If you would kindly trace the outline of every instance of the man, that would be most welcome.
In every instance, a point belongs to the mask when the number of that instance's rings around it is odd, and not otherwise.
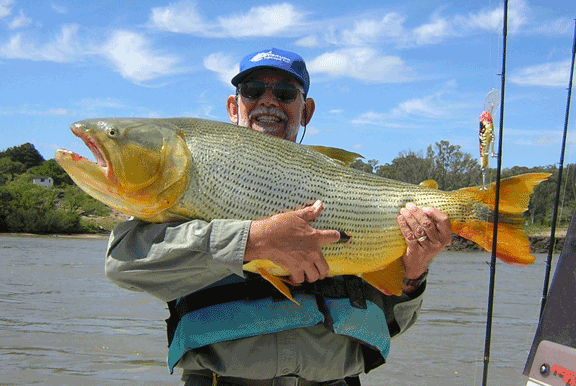
[[[195,220],[179,223],[154,224],[133,220],[117,225],[110,238],[105,271],[113,282],[124,288],[147,292],[169,304],[171,316],[168,322],[169,347],[168,362],[170,369],[175,366],[183,369],[183,380],[186,385],[208,385],[214,382],[224,385],[305,385],[358,383],[358,375],[382,364],[387,353],[390,337],[403,332],[415,322],[421,305],[428,264],[452,239],[448,217],[434,208],[421,209],[409,204],[401,210],[397,220],[408,246],[403,260],[405,267],[404,293],[400,296],[384,296],[356,277],[327,278],[328,266],[321,253],[321,246],[341,240],[338,230],[316,230],[307,224],[321,214],[322,202],[256,221],[216,220],[209,222]],[[249,55],[242,61],[239,74],[232,79],[237,94],[228,97],[226,105],[230,120],[239,125],[292,141],[296,140],[300,125],[306,126],[314,113],[314,100],[308,97],[309,79],[303,58],[293,53],[272,48]],[[279,296],[272,286],[243,272],[242,264],[255,259],[269,259],[288,271],[299,306]]]

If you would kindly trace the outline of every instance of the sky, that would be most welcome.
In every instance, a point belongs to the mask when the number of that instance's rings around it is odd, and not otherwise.
[[[65,148],[94,159],[81,140],[70,134],[71,123],[88,118],[117,117],[198,117],[228,122],[224,100],[235,91],[230,82],[244,56],[259,50],[274,47],[298,53],[306,60],[311,79],[310,96],[316,101],[316,110],[302,143],[336,147],[359,153],[369,160],[389,163],[402,152],[420,152],[443,140],[476,157],[478,153],[478,120],[490,90],[502,88],[503,3],[493,0],[479,1],[459,0],[447,1],[395,0],[310,2],[297,0],[284,2],[218,1],[142,1],[0,0],[0,150],[30,142],[47,159],[53,158],[57,148]],[[509,0],[503,123],[502,166],[545,166],[559,163],[567,101],[576,12],[575,0]],[[571,113],[565,163],[576,163],[576,110]],[[494,108],[495,130],[500,131],[500,106]],[[489,165],[496,167],[496,158]]]

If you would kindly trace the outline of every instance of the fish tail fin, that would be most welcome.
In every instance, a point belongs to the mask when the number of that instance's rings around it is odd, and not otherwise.
[[[537,185],[548,178],[552,174],[546,173],[534,173],[521,175],[501,180],[500,189],[496,256],[507,263],[521,265],[531,264],[535,260],[534,256],[530,255],[529,241],[524,229],[524,221],[522,214],[527,210],[530,197]],[[481,187],[473,187],[461,189],[454,193],[471,196],[469,211],[464,221],[452,223],[452,229],[454,233],[474,242],[490,252],[492,251],[495,209],[496,184],[492,183],[486,190]]]

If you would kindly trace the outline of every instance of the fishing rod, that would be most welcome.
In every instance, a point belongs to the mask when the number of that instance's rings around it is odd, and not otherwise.
[[[482,386],[486,386],[488,378],[488,370],[490,358],[490,350],[495,288],[496,264],[497,237],[499,214],[500,188],[502,160],[503,134],[504,105],[505,87],[506,61],[507,26],[508,20],[508,0],[504,0],[503,21],[503,45],[502,62],[501,85],[499,128],[499,136],[497,156],[496,182],[495,209],[493,227],[493,239],[490,269],[490,276],[489,293],[487,311],[487,321],[485,342],[483,376]]]
[[[555,201],[551,229],[550,241],[546,266],[546,270],[543,288],[540,313],[540,319],[541,319],[548,296],[549,285],[551,272],[552,261],[556,238],[555,239],[555,234],[558,212],[560,198],[563,167],[569,118],[571,99],[571,95],[574,72],[574,65],[576,54],[576,18],[575,20],[575,24],[570,72],[566,110],[563,136],[558,173],[558,177]]]

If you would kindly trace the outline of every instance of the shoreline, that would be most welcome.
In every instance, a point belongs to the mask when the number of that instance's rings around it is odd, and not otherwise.
[[[44,234],[22,233],[0,233],[0,237],[4,236],[17,237],[44,237],[63,238],[67,238],[90,239],[109,239],[110,232],[106,233],[88,234]]]
[[[21,233],[0,233],[0,236],[21,237],[48,237],[57,238],[80,239],[108,239],[111,232],[107,232],[91,234],[43,234]],[[447,251],[482,251],[483,249],[475,243],[457,235],[453,235],[451,243],[444,249]],[[550,236],[542,233],[536,235],[529,235],[530,247],[531,253],[547,253],[549,250],[550,240]],[[563,247],[566,235],[566,231],[561,231],[555,236],[556,242],[555,250],[558,254]]]
[[[483,251],[483,249],[475,243],[457,235],[453,235],[452,242],[444,249],[447,251]],[[549,252],[550,240],[550,236],[536,235],[529,235],[528,237],[530,244],[530,249],[531,253],[545,253]],[[563,249],[565,238],[565,231],[563,234],[555,235],[555,253],[559,253]]]

